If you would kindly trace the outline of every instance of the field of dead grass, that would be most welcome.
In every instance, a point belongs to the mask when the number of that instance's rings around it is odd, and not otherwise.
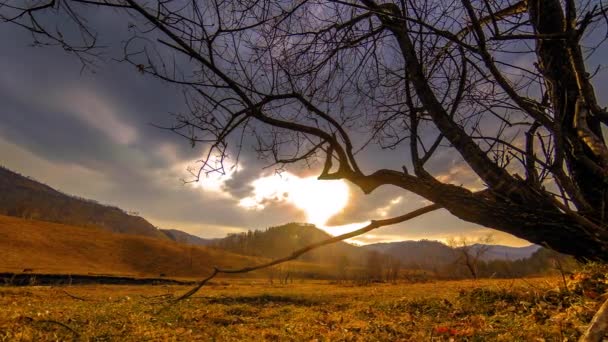
[[[219,249],[181,244],[176,242],[134,235],[112,233],[94,228],[85,228],[41,221],[29,220],[0,215],[0,273],[20,273],[24,270],[40,274],[88,274],[139,277],[158,277],[162,275],[167,277],[188,280],[212,272],[212,266],[235,268],[254,265],[268,261],[268,259],[235,254]],[[298,261],[293,261],[283,266],[293,276],[309,274],[329,278],[335,274],[335,266]],[[246,274],[233,275],[237,277],[268,277],[273,270],[262,270]]]
[[[162,302],[186,291],[188,287],[172,286],[82,286],[60,287],[0,287],[0,341],[242,341],[475,341],[573,341],[578,337],[599,305],[596,299],[559,290],[558,278],[537,278],[521,280],[448,281],[419,284],[376,284],[365,286],[319,282],[296,282],[286,285],[270,285],[262,280],[218,280],[189,299],[167,308]]]

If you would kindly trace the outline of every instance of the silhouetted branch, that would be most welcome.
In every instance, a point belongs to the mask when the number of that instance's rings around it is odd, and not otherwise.
[[[216,267],[210,275],[199,282],[197,286],[172,301],[172,303],[176,303],[192,296],[208,282],[219,274],[234,274],[245,273],[266,268],[297,259],[300,256],[314,249],[358,236],[378,228],[403,222],[433,211],[442,208],[435,203],[400,216],[387,219],[377,220],[372,220],[371,223],[364,227],[351,232],[336,236],[307,246],[297,250],[288,256],[270,261],[259,265],[246,267],[237,269],[224,269]]]

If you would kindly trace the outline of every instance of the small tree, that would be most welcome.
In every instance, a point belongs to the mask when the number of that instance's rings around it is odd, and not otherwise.
[[[389,282],[396,283],[399,277],[399,275],[401,268],[401,262],[398,258],[390,256],[391,255],[386,255],[385,259],[386,279]]]
[[[456,259],[455,263],[462,265],[467,269],[473,279],[477,279],[479,276],[479,262],[483,257],[491,248],[490,244],[492,243],[493,239],[492,235],[489,234],[478,239],[472,242],[465,237],[461,237],[458,239],[453,238],[449,240],[448,244],[454,251],[456,255]]]
[[[367,257],[366,266],[366,272],[365,276],[366,276],[368,282],[378,281],[382,281],[383,277],[383,258],[382,254],[376,251],[370,251]]]
[[[348,267],[350,266],[350,262],[349,258],[345,255],[341,255],[338,259],[336,265],[336,273],[337,279],[339,282],[344,281],[348,279]]]

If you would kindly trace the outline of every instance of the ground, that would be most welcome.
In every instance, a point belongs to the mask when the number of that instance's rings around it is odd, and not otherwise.
[[[271,285],[263,280],[217,280],[186,301],[167,307],[163,301],[189,290],[187,286],[120,286],[0,287],[0,341],[262,341],[559,341],[575,341],[599,305],[596,299],[564,291],[561,277],[512,280],[447,281],[413,284],[408,283],[359,285],[322,282],[298,281],[285,285]]]

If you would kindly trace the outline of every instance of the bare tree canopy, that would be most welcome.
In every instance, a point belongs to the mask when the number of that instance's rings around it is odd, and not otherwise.
[[[454,251],[454,253],[458,255],[455,262],[456,264],[460,264],[465,266],[473,279],[477,279],[479,274],[478,269],[479,261],[490,251],[493,238],[491,234],[488,234],[479,238],[475,241],[470,241],[465,237],[460,237],[459,239],[453,238],[448,240],[448,244]]]
[[[2,20],[28,28],[36,44],[58,45],[78,56],[86,66],[99,54],[97,31],[86,17],[99,10],[121,12],[132,36],[124,44],[124,62],[132,64],[139,72],[185,87],[189,112],[175,115],[175,125],[169,128],[193,142],[205,144],[205,166],[197,173],[222,172],[228,156],[235,162],[245,139],[255,140],[259,154],[280,168],[288,164],[321,161],[320,179],[345,179],[369,193],[387,184],[424,197],[459,218],[508,233],[583,259],[608,260],[608,226],[605,221],[608,177],[608,152],[601,126],[608,123],[608,114],[597,100],[592,81],[595,72],[585,64],[590,55],[604,48],[608,16],[606,4],[600,1],[552,0],[507,1],[503,0],[412,1],[336,0],[205,0],[145,1],[123,0],[4,1],[0,8]],[[427,166],[445,152],[458,155],[480,187],[446,183]],[[393,151],[394,159],[401,161],[402,169],[374,169],[359,162],[361,154],[379,147]],[[69,22],[57,25],[58,17]]]

